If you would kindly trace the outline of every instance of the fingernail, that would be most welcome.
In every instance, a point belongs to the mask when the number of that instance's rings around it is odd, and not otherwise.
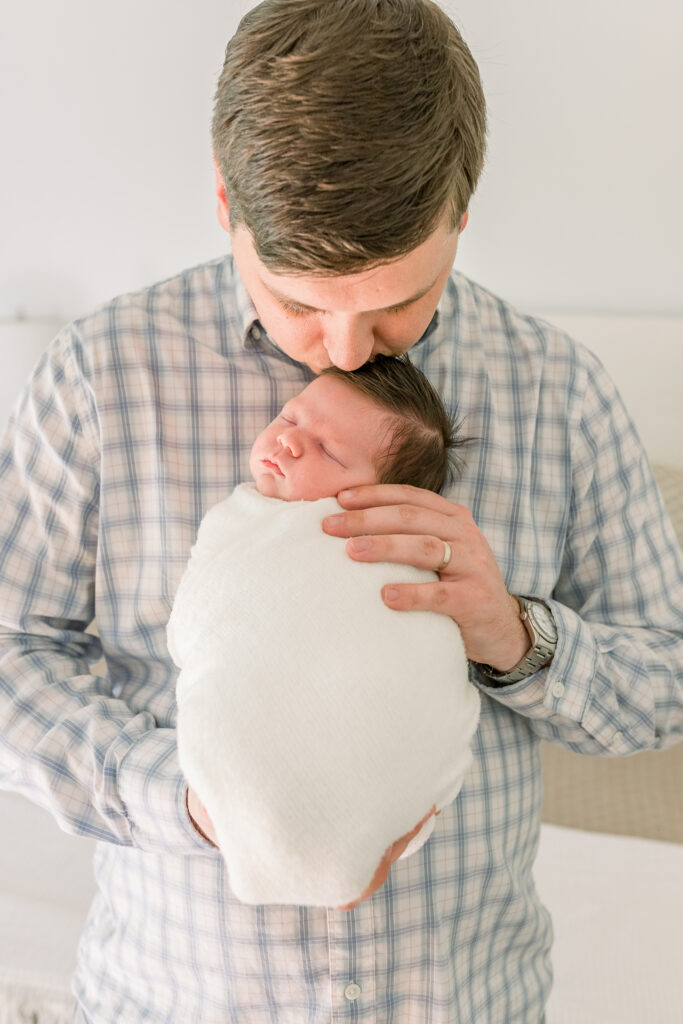
[[[356,537],[350,540],[350,548],[355,551],[359,551],[368,550],[371,546],[371,540],[367,537]]]
[[[339,492],[338,497],[343,500],[347,500],[353,497],[355,493],[355,489],[347,489]]]
[[[393,587],[387,587],[384,593],[385,595],[385,600],[392,602],[398,600],[399,593],[397,589]]]
[[[337,514],[325,518],[322,522],[323,529],[334,529],[341,524],[342,519],[343,521],[343,514]]]

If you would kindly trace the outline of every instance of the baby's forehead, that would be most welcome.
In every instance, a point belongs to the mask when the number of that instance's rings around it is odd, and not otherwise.
[[[351,416],[357,416],[360,407],[364,407],[369,412],[391,412],[382,403],[351,383],[332,375],[323,374],[309,384],[287,404],[295,406],[300,403],[306,406],[314,406],[322,411],[331,419],[341,419]]]

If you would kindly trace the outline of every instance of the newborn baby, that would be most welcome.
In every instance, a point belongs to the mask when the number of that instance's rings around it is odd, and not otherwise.
[[[243,483],[204,517],[174,604],[167,631],[169,652],[181,671],[177,680],[179,760],[186,780],[207,807],[235,896],[249,904],[286,903],[352,908],[383,884],[394,859],[414,854],[430,837],[437,813],[456,798],[471,760],[470,742],[478,724],[479,695],[468,679],[468,666],[458,628],[449,617],[430,612],[397,613],[384,606],[379,591],[388,582],[423,582],[437,579],[434,573],[392,563],[358,563],[346,556],[345,540],[322,533],[322,518],[341,509],[334,495],[347,487],[371,483],[408,483],[440,492],[450,475],[449,454],[460,442],[436,392],[407,358],[379,357],[354,372],[328,368],[292,400],[254,442],[249,462],[255,483]]]

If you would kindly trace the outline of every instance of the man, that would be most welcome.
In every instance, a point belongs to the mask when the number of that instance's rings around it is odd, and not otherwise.
[[[616,756],[675,744],[683,728],[683,561],[636,432],[599,360],[550,325],[526,316],[451,268],[484,155],[485,108],[476,64],[450,21],[429,0],[268,0],[247,14],[229,48],[217,92],[213,131],[219,218],[232,237],[233,257],[215,260],[137,294],[120,298],[65,328],[46,351],[17,406],[0,449],[0,781],[50,809],[64,830],[100,839],[94,861],[98,890],[81,944],[74,984],[81,1020],[103,1022],[419,1021],[518,1024],[541,1021],[552,981],[552,924],[532,885],[542,794],[538,743],[545,738],[586,754]],[[173,670],[165,645],[165,620],[203,513],[247,477],[250,445],[280,406],[328,364],[351,370],[378,353],[408,351],[477,441],[451,499],[408,487],[367,487],[338,498],[347,513],[322,528],[349,539],[348,557],[440,569],[439,583],[385,589],[380,597],[400,616],[426,607],[457,621],[483,702],[473,764],[457,800],[443,810],[421,851],[391,866],[382,885],[351,910],[243,905],[233,897],[219,854],[191,822],[203,822],[177,766]],[[103,648],[108,660],[106,681],[88,673]],[[101,640],[83,632],[95,614]]]

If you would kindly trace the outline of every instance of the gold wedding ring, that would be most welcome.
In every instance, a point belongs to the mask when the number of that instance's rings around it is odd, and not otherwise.
[[[444,558],[442,562],[438,565],[435,571],[440,572],[444,570],[448,565],[451,559],[451,554],[452,554],[450,546],[447,541],[443,541],[444,547]]]

